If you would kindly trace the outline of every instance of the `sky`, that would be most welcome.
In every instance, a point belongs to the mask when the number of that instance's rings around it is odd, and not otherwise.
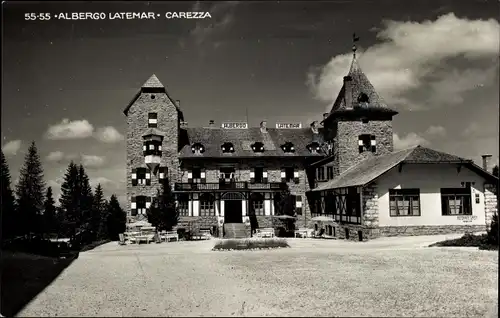
[[[499,163],[499,40],[498,1],[441,1],[353,0],[349,1],[157,2],[8,2],[2,3],[2,95],[1,124],[2,146],[15,184],[29,144],[35,140],[42,160],[47,185],[52,187],[57,198],[65,170],[71,160],[84,165],[94,186],[101,182],[107,196],[115,192],[121,202],[125,202],[126,119],[123,111],[140,87],[152,74],[156,74],[173,98],[181,101],[181,108],[189,126],[206,126],[211,119],[216,122],[246,120],[254,127],[265,118],[272,127],[274,122],[301,122],[305,125],[322,118],[322,114],[330,109],[350,65],[353,31],[360,37],[357,55],[360,66],[388,105],[399,112],[393,121],[395,147],[401,149],[418,144],[471,159],[480,164],[482,154],[491,153],[493,163]],[[157,18],[140,20],[61,20],[53,17],[62,12],[154,12]],[[211,19],[165,19],[165,12],[194,12],[210,12]],[[25,13],[51,13],[51,20],[25,20]]]

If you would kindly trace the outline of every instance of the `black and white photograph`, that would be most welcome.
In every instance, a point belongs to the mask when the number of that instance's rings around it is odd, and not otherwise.
[[[498,246],[500,11],[499,0],[437,1],[357,0],[301,1],[2,1],[1,206],[1,317],[229,317],[498,317]]]

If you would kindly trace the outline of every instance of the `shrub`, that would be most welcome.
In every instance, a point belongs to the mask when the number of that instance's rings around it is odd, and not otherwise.
[[[457,239],[453,239],[439,242],[429,245],[429,247],[477,247],[483,250],[491,250],[498,249],[498,244],[490,244],[489,238],[487,234],[478,235],[474,235],[469,233],[466,233],[461,237]]]
[[[498,238],[499,232],[498,214],[496,213],[495,213],[492,218],[492,223],[491,221],[490,227],[487,233],[488,243],[494,245],[498,246],[499,242]]]
[[[279,238],[252,238],[248,239],[229,239],[221,240],[217,241],[212,250],[245,250],[260,249],[279,248],[283,248],[290,247],[288,243],[285,239]]]

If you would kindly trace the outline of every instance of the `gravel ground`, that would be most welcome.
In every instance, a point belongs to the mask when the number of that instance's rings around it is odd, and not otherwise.
[[[409,238],[385,238],[363,243],[330,240],[290,239],[291,248],[259,251],[210,251],[215,241],[166,243],[135,246],[118,246],[115,241],[81,254],[54,282],[20,312],[19,316],[258,316],[363,316],[494,317],[498,312],[498,253],[470,248],[427,248],[429,244],[445,239],[444,236]]]

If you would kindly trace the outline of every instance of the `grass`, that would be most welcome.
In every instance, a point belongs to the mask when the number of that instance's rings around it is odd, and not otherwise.
[[[260,249],[283,248],[290,247],[286,239],[280,238],[252,238],[250,239],[228,239],[217,241],[215,245],[212,250],[249,250]]]
[[[457,239],[446,240],[432,244],[428,247],[477,247],[482,250],[498,250],[498,245],[491,244],[489,242],[487,234],[477,235],[466,233],[461,237]]]

